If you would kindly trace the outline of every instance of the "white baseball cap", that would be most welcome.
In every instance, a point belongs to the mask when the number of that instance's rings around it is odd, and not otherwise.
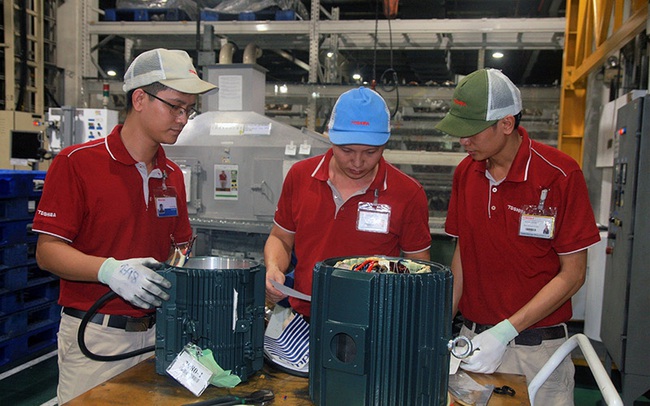
[[[170,50],[159,48],[144,52],[135,58],[125,73],[123,89],[125,92],[158,82],[172,89],[183,93],[192,94],[202,94],[218,87],[200,79],[189,55],[185,51],[179,50]]]

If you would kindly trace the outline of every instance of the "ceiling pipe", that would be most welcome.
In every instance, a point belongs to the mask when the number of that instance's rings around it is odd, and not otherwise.
[[[235,51],[235,46],[232,42],[228,42],[223,45],[222,46],[219,53],[219,64],[232,64],[233,55]]]
[[[262,50],[256,45],[251,43],[247,45],[244,51],[243,59],[243,63],[246,64],[255,64],[257,60],[257,58],[261,57],[262,53]]]

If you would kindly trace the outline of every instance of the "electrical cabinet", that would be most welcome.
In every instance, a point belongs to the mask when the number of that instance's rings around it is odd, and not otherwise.
[[[650,223],[645,212],[650,204],[650,185],[644,180],[650,170],[650,97],[646,96],[632,101],[618,110],[615,141],[614,174],[609,222],[601,333],[601,337],[609,355],[620,371],[622,378],[622,397],[625,405],[632,405],[634,400],[650,388],[650,352],[647,348],[648,330],[650,326],[650,296],[647,291],[650,286]]]

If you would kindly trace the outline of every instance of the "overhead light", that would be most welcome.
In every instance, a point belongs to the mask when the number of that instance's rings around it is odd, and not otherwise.
[[[288,88],[286,84],[284,84],[279,87],[279,90],[281,94],[286,94],[288,92]]]
[[[328,51],[326,55],[328,58],[332,58],[334,56],[334,52],[330,51]]]
[[[108,70],[106,73],[108,76],[113,77],[117,75],[117,72],[116,71],[111,69],[112,70]]]
[[[357,73],[354,73],[352,77],[353,79],[358,81],[362,79],[362,78],[361,74]]]
[[[503,53],[499,51],[495,51],[492,55],[493,58],[498,59],[505,57]]]

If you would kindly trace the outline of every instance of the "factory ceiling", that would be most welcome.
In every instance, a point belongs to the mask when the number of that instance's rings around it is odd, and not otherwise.
[[[364,80],[392,81],[397,80],[399,84],[420,85],[439,85],[453,83],[459,75],[465,75],[480,67],[492,67],[502,69],[517,85],[540,86],[557,85],[561,79],[564,33],[565,0],[399,0],[397,16],[389,19],[384,15],[383,3],[372,0],[320,0],[321,11],[319,18],[320,37],[318,47],[321,51],[318,82],[353,83],[352,75],[359,72]],[[240,62],[245,46],[254,41],[263,51],[256,62],[268,70],[267,80],[272,82],[301,83],[309,82],[309,23],[311,2],[295,0],[297,15],[303,15],[293,26],[281,24],[263,35],[241,31],[248,22],[239,25],[220,23],[215,26],[215,36],[236,43],[237,49],[233,57],[234,62]],[[99,63],[104,68],[124,60],[124,38],[137,39],[136,44],[143,48],[158,46],[183,47],[195,56],[196,39],[186,38],[185,42],[176,43],[183,35],[176,35],[174,40],[153,31],[139,30],[130,35],[119,35],[108,40],[108,51],[99,53]],[[328,79],[324,54],[331,49],[338,50],[337,77]],[[104,9],[115,7],[115,1],[101,0],[100,7]],[[498,59],[493,57],[497,50],[504,56]],[[216,0],[211,3],[221,3],[229,0]],[[150,38],[142,35],[147,32],[151,32]]]

